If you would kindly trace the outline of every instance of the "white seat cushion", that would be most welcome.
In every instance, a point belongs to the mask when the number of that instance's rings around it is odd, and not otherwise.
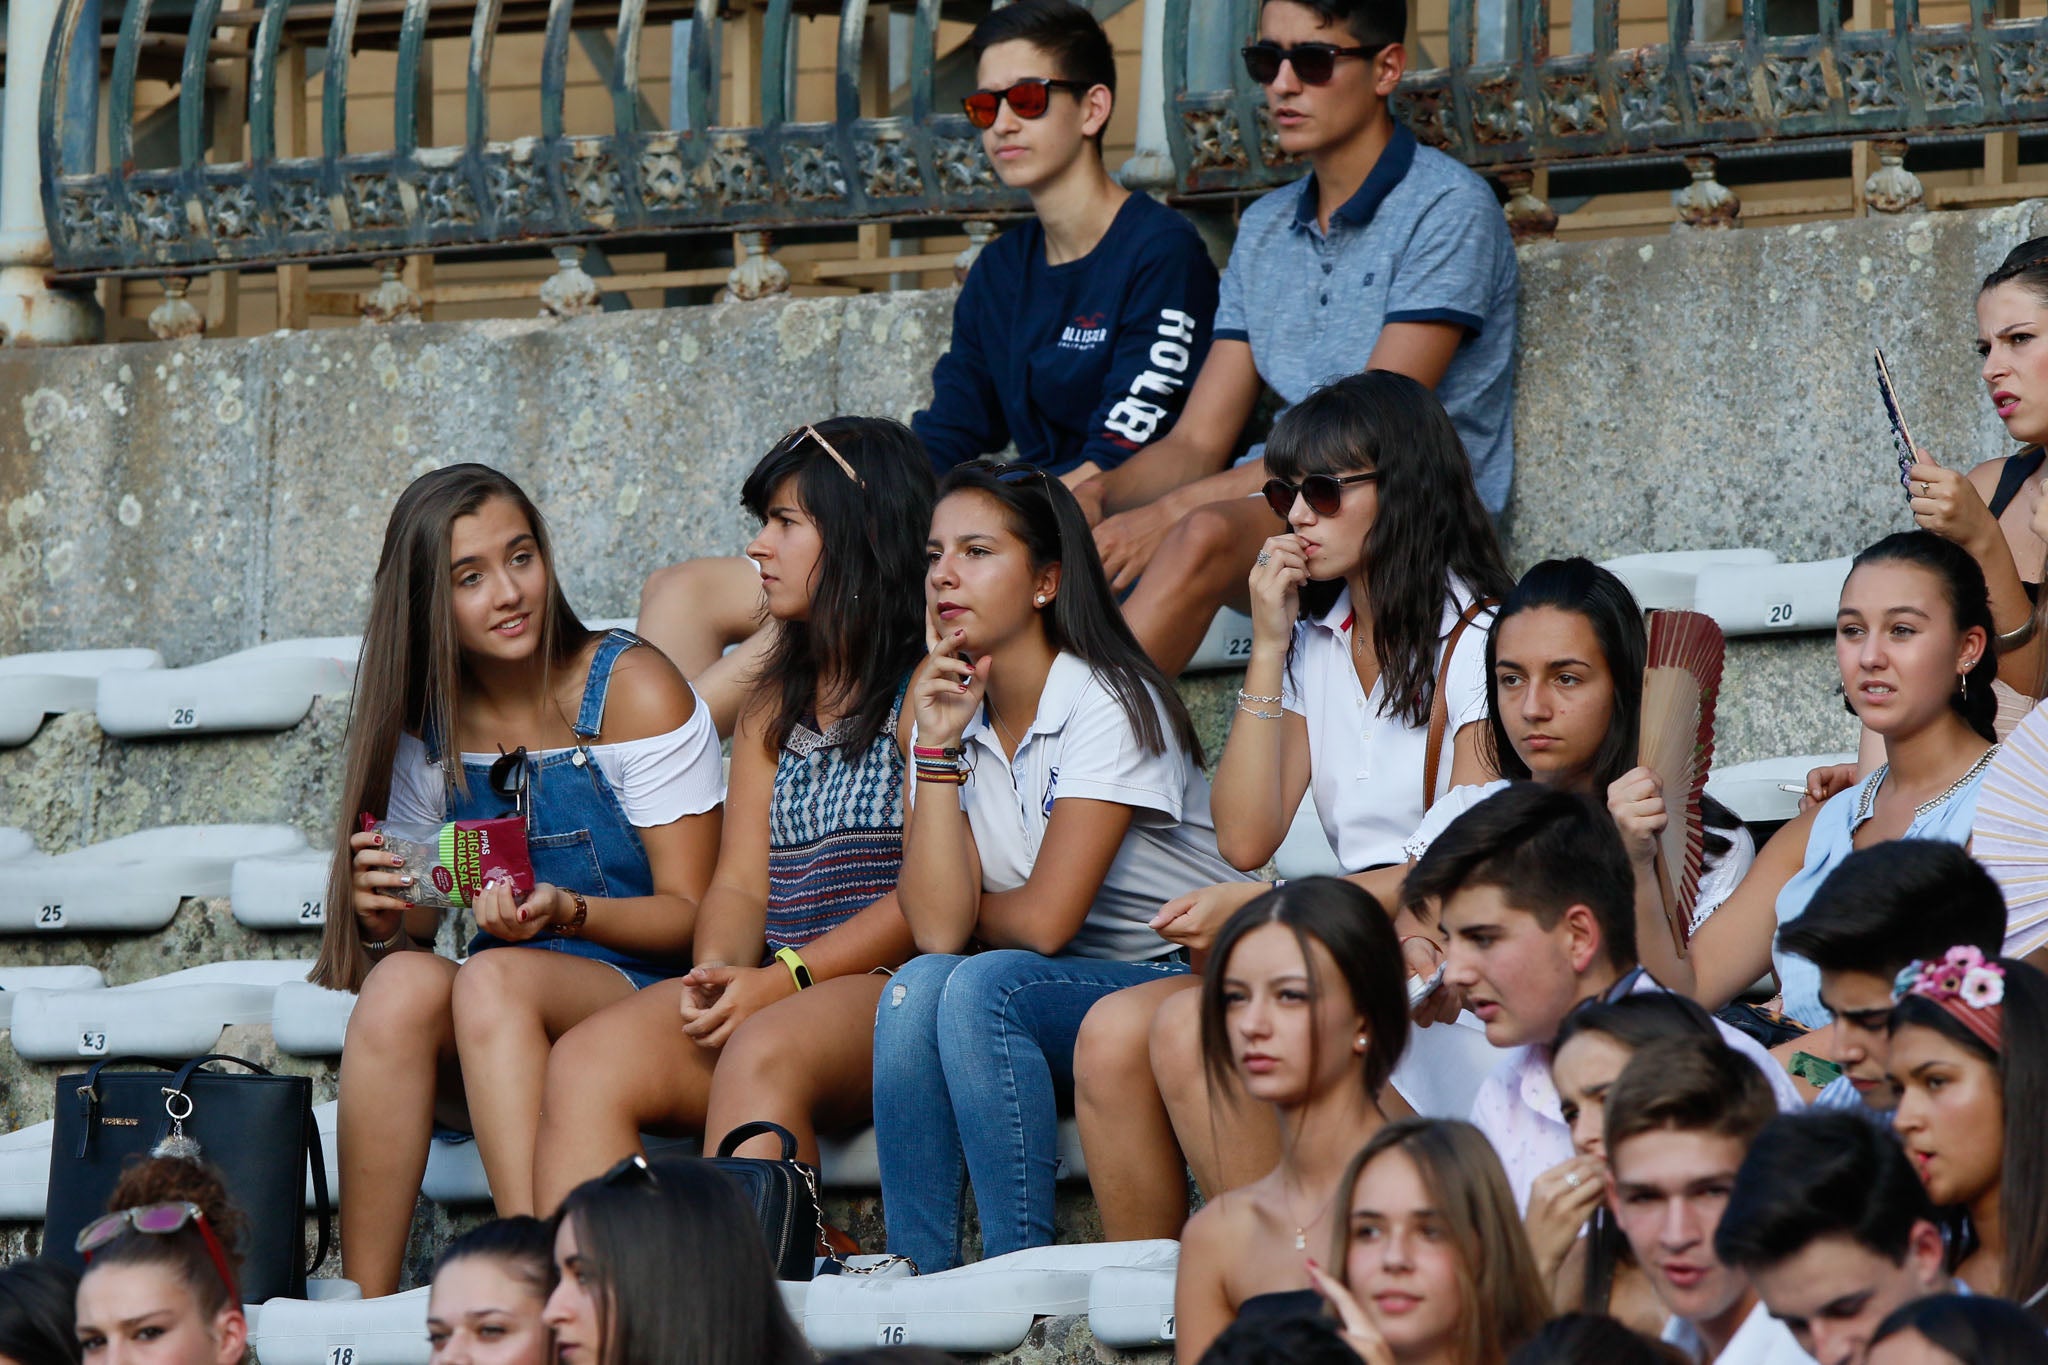
[[[1226,606],[1218,611],[1183,673],[1243,669],[1250,656],[1252,639],[1252,625],[1249,617]]]
[[[821,1185],[833,1189],[879,1189],[879,1166],[874,1132],[870,1127],[850,1136],[820,1138]],[[1059,1125],[1059,1165],[1056,1179],[1063,1180],[1085,1180],[1086,1168],[1077,1126],[1073,1118],[1065,1118]]]
[[[104,988],[106,984],[101,971],[89,966],[51,966],[47,967],[0,967],[0,1030],[10,1026],[13,1004],[20,992],[32,990],[86,990]]]
[[[26,831],[10,826],[0,826],[0,862],[5,862],[35,854],[37,850],[33,837]]]
[[[811,1346],[820,1350],[854,1350],[880,1345],[920,1345],[960,1353],[1007,1351],[1020,1344],[1038,1316],[1078,1315],[1088,1310],[1090,1278],[1104,1266],[1155,1263],[1175,1242],[1129,1242],[1043,1247],[1021,1251],[935,1275],[908,1277],[831,1276],[813,1281],[805,1302],[804,1329]]]
[[[322,1145],[323,1164],[326,1170],[330,1199],[338,1209],[340,1181],[338,1130],[338,1101],[330,1101],[314,1106],[313,1114]],[[318,1207],[309,1170],[305,1190],[306,1205],[309,1211]]]
[[[1273,860],[1276,875],[1285,880],[1321,875],[1340,876],[1346,872],[1327,838],[1311,791],[1305,793],[1297,808],[1286,835]]]
[[[0,747],[20,746],[32,739],[47,715],[94,709],[98,677],[110,671],[162,669],[163,660],[154,649],[113,649],[32,653],[0,657]]]
[[[1621,579],[1642,609],[1688,610],[1694,607],[1698,578],[1711,565],[1765,565],[1778,563],[1778,555],[1768,550],[1752,548],[1729,549],[1656,552],[1628,555],[1601,561],[1601,565]]]
[[[277,641],[186,668],[108,672],[99,679],[95,701],[99,722],[105,733],[123,737],[173,735],[183,733],[286,729],[304,719],[315,697],[349,691],[361,645],[358,636]]]
[[[1146,1348],[1175,1340],[1175,1288],[1179,1243],[1165,1242],[1133,1264],[1103,1266],[1090,1277],[1088,1314],[1091,1333],[1103,1344],[1119,1348]]]
[[[1781,822],[1797,816],[1800,793],[1779,790],[1780,783],[1804,788],[1808,773],[1815,768],[1857,762],[1854,751],[1829,754],[1806,754],[1775,757],[1711,769],[1706,792],[1747,823]]]
[[[281,1051],[295,1056],[338,1056],[342,1049],[348,1021],[359,996],[350,992],[325,989],[303,979],[284,982],[274,993],[270,1024],[273,1037]]]
[[[1841,590],[1853,561],[1845,557],[1828,561],[1765,565],[1713,565],[1700,572],[1693,608],[1714,618],[1726,635],[1833,630]]]
[[[138,983],[111,988],[23,991],[15,1000],[10,1032],[15,1051],[29,1061],[51,1061],[108,1056],[133,1056],[167,1060],[185,1059],[212,1051],[223,1028],[232,1025],[268,1025],[276,988],[286,980],[303,980],[311,961],[245,961],[209,964]]]
[[[45,1213],[54,1121],[45,1121],[17,1131],[0,1135],[0,1221],[40,1221]]]
[[[332,1301],[273,1299],[264,1303],[250,1334],[251,1351],[265,1365],[427,1365],[431,1355],[426,1333],[429,1288],[421,1288],[381,1298]]]
[[[325,923],[324,903],[332,860],[329,852],[309,849],[296,852],[240,859],[232,866],[229,893],[233,917],[244,926],[266,930],[319,930]]]
[[[0,882],[0,932],[151,931],[167,926],[183,898],[227,895],[234,863],[244,857],[304,850],[304,836],[286,825],[166,825],[53,856],[33,854],[10,861]]]

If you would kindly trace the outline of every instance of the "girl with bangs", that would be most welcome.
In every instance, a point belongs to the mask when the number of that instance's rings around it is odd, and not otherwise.
[[[1487,743],[1487,642],[1493,609],[1513,584],[1454,426],[1430,389],[1397,372],[1371,371],[1333,382],[1282,414],[1267,445],[1267,503],[1287,527],[1267,541],[1252,571],[1253,646],[1214,787],[1219,850],[1240,871],[1258,870],[1276,853],[1305,794],[1312,792],[1323,829],[1343,868],[1387,907],[1396,908],[1404,844],[1438,797],[1496,776]],[[1173,1237],[1186,1215],[1180,1163],[1161,1158],[1182,1144],[1205,1191],[1234,1187],[1265,1173],[1277,1155],[1269,1129],[1251,1114],[1263,1141],[1222,1143],[1207,1118],[1176,1126],[1156,1081],[1148,1039],[1170,1035],[1179,1041],[1166,1071],[1200,1090],[1201,1069],[1192,1052],[1192,983],[1168,980],[1121,993],[1094,1010],[1085,1026],[1077,1066],[1077,1112],[1107,1235],[1117,1238]],[[1169,902],[1152,924],[1164,937],[1200,954],[1232,913],[1265,889],[1255,882],[1211,885]],[[1393,917],[1409,971],[1427,977],[1441,961],[1433,935],[1412,912]]]
[[[924,447],[908,428],[888,419],[842,416],[794,431],[760,461],[744,484],[741,500],[762,526],[746,553],[760,573],[773,638],[733,740],[730,786],[718,863],[699,913],[692,970],[587,1019],[559,1042],[550,1058],[536,1176],[542,1207],[551,1207],[576,1184],[640,1148],[640,1133],[704,1134],[707,1151],[743,1122],[772,1120],[797,1135],[800,1158],[816,1165],[818,1127],[861,1127],[869,1121],[872,1020],[887,974],[914,950],[895,890],[901,867],[909,730],[904,713],[909,679],[925,653],[921,574],[934,485]],[[772,1135],[741,1145],[742,1155],[780,1155]]]
[[[549,1050],[574,1025],[651,983],[686,971],[694,920],[713,865],[724,793],[717,736],[707,712],[668,660],[629,632],[588,630],[567,604],[541,515],[514,481],[481,464],[458,464],[424,474],[401,493],[385,530],[353,697],[324,938],[313,981],[358,994],[341,1058],[339,1133],[344,1273],[372,1297],[394,1292],[435,1126],[473,1131],[501,1215],[532,1211],[534,1150]],[[478,931],[461,963],[433,952],[439,912],[412,905],[414,869],[358,823],[365,814],[412,828],[523,813],[536,884],[522,900],[505,884],[484,888],[471,908]]]

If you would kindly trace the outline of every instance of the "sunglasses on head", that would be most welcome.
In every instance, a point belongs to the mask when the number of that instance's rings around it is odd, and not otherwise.
[[[771,455],[793,449],[805,439],[813,440],[835,462],[845,475],[865,492],[865,482],[850,463],[814,425],[807,424],[786,434],[777,444]]]
[[[964,98],[962,104],[969,122],[978,129],[988,129],[996,121],[1001,103],[1007,102],[1014,113],[1023,119],[1036,119],[1044,116],[1049,107],[1051,89],[1060,88],[1083,94],[1092,87],[1088,83],[1054,78],[1025,78],[1001,90],[977,90]]]
[[[1338,59],[1347,57],[1370,58],[1388,46],[1340,46],[1316,42],[1284,46],[1268,40],[1246,45],[1241,51],[1247,73],[1255,83],[1268,86],[1277,80],[1283,62],[1292,65],[1296,76],[1305,86],[1327,84],[1333,77]]]
[[[76,1237],[75,1250],[89,1263],[95,1253],[128,1231],[155,1236],[172,1236],[189,1226],[196,1226],[232,1303],[240,1304],[239,1290],[223,1248],[201,1209],[195,1204],[183,1200],[133,1207],[109,1213],[86,1225]]]
[[[1379,477],[1378,470],[1343,476],[1320,474],[1309,475],[1298,483],[1291,483],[1278,478],[1269,479],[1263,487],[1263,494],[1269,506],[1284,520],[1288,517],[1298,495],[1319,516],[1335,516],[1341,508],[1343,488],[1353,484],[1376,481]]]

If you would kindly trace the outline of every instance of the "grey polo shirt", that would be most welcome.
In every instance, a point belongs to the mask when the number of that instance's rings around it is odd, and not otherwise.
[[[1420,146],[1407,128],[1399,126],[1359,191],[1333,213],[1327,237],[1318,225],[1314,175],[1263,196],[1244,211],[1222,284],[1213,338],[1248,342],[1261,378],[1290,406],[1330,380],[1364,370],[1385,323],[1449,321],[1465,329],[1464,339],[1436,390],[1467,448],[1481,500],[1496,514],[1506,506],[1512,477],[1512,404],[1518,268],[1511,237],[1495,194],[1479,176],[1445,154]]]

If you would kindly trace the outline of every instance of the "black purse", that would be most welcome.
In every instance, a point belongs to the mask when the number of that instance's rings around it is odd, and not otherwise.
[[[231,1056],[209,1055],[173,1067],[139,1058],[111,1058],[58,1080],[43,1254],[76,1269],[83,1266],[74,1244],[79,1231],[102,1214],[124,1167],[147,1156],[169,1136],[197,1142],[198,1156],[219,1171],[234,1202],[248,1220],[239,1289],[245,1302],[304,1297],[307,1274],[327,1257],[331,1211],[322,1147],[312,1111],[311,1081],[308,1077],[275,1075],[255,1063]],[[304,1263],[305,1191],[309,1162],[318,1219],[318,1246],[310,1267]],[[207,1068],[213,1062],[231,1063],[255,1074],[240,1074]],[[155,1069],[111,1072],[108,1067],[131,1062]]]
[[[733,1180],[756,1215],[778,1280],[809,1281],[814,1277],[814,1257],[823,1237],[816,1172],[796,1160],[797,1140],[786,1128],[772,1122],[755,1120],[728,1131],[708,1163]],[[742,1158],[731,1155],[740,1143],[765,1133],[779,1136],[783,1150],[780,1159]]]

